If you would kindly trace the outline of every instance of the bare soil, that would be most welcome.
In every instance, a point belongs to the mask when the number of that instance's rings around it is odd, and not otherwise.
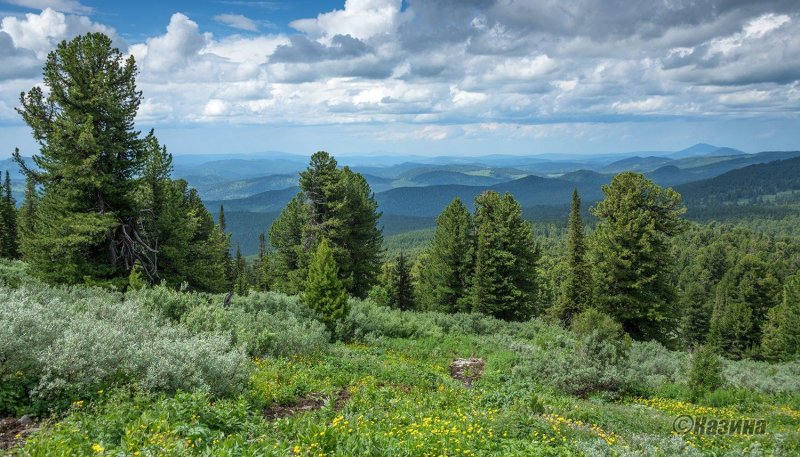
[[[0,450],[6,450],[23,445],[26,437],[31,433],[38,430],[38,424],[31,422],[27,424],[22,423],[19,419],[12,417],[2,417],[0,420]]]
[[[458,358],[453,361],[450,366],[450,372],[452,378],[462,382],[467,387],[472,387],[473,382],[481,378],[483,374],[485,363],[483,359],[471,357],[466,359]]]
[[[265,418],[270,421],[324,408],[328,395],[321,393],[312,393],[302,398],[292,405],[274,405],[264,410],[264,414]],[[342,389],[336,395],[333,406],[335,411],[339,411],[343,408],[345,403],[351,396],[350,392],[346,389]]]

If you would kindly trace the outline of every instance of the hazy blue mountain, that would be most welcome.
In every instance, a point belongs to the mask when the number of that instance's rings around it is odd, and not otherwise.
[[[307,167],[307,158],[274,158],[252,159],[238,159],[240,158],[217,160],[199,163],[186,163],[181,159],[182,155],[174,156],[174,176],[178,177],[197,176],[217,176],[230,179],[239,179],[278,174],[296,174]]]
[[[228,211],[235,212],[280,212],[286,205],[299,191],[299,187],[291,187],[286,189],[262,192],[245,198],[225,200],[210,200],[204,201],[206,207],[211,211],[217,211],[220,205],[224,205],[226,212],[226,216]]]
[[[505,179],[488,176],[472,175],[454,171],[437,170],[420,174],[413,177],[413,182],[422,186],[441,185],[455,184],[473,186],[488,186],[506,181]]]
[[[579,171],[570,172],[560,176],[559,179],[575,183],[588,184],[599,186],[610,182],[613,176],[610,174],[604,174],[589,170],[577,170]]]
[[[669,157],[677,159],[700,156],[711,156],[734,155],[744,154],[744,152],[733,148],[716,146],[705,143],[698,143],[688,148],[669,154]]]
[[[776,195],[781,195],[794,201],[795,193],[800,200],[800,156],[793,158],[752,165],[730,171],[712,178],[676,186],[676,190],[682,194],[687,205],[695,206],[746,203],[754,203],[761,200],[772,201]]]
[[[199,193],[204,200],[225,200],[241,198],[245,198],[261,192],[276,190],[281,190],[297,186],[298,179],[298,175],[294,174],[283,174],[279,175],[272,175],[229,181],[220,181],[220,178],[216,176],[191,176],[186,178]]]
[[[652,156],[644,157],[635,156],[616,161],[601,168],[598,171],[602,173],[619,173],[625,171],[647,172],[669,164],[674,163],[673,159],[665,157]]]

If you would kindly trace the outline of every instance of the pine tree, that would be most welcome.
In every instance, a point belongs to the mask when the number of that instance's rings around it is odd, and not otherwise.
[[[281,290],[290,293],[297,293],[302,287],[309,258],[315,250],[319,239],[327,238],[337,263],[340,279],[349,293],[364,298],[376,281],[380,263],[382,235],[376,224],[381,215],[377,210],[377,203],[365,179],[348,168],[338,170],[336,160],[325,152],[320,151],[312,155],[308,169],[300,173],[300,193],[290,202],[270,229],[270,239],[277,252],[276,273]]]
[[[302,297],[304,302],[318,313],[329,330],[333,331],[337,322],[348,313],[348,299],[344,287],[339,278],[336,264],[331,247],[324,237],[319,244],[309,266],[307,279]]]
[[[132,192],[137,183],[135,177],[140,173],[143,156],[142,140],[134,129],[134,119],[141,101],[141,94],[135,86],[136,67],[132,56],[124,60],[121,52],[112,46],[111,38],[99,33],[91,33],[61,43],[47,56],[43,78],[47,90],[37,86],[21,96],[19,112],[40,145],[40,154],[32,157],[39,170],[31,171],[17,153],[14,158],[26,174],[33,175],[42,187],[38,223],[25,245],[25,256],[33,273],[50,282],[79,282],[87,278],[94,281],[125,280],[135,261],[142,250]]]
[[[419,299],[423,309],[449,312],[470,311],[469,288],[474,265],[474,250],[475,236],[469,211],[459,198],[455,198],[437,218],[436,229],[420,273]]]
[[[783,301],[780,305],[770,309],[767,314],[767,319],[764,325],[761,345],[763,357],[771,361],[785,361],[792,360],[800,356],[800,306],[800,274],[789,279],[784,286]]]
[[[628,172],[616,175],[610,184],[602,187],[606,198],[592,210],[600,220],[593,236],[592,255],[597,306],[622,324],[626,332],[636,339],[666,339],[668,325],[675,317],[676,291],[674,285],[674,261],[670,248],[670,239],[685,230],[687,224],[680,216],[685,210],[681,205],[681,196],[671,189],[663,189],[640,174]]]
[[[414,294],[411,273],[411,266],[404,253],[401,252],[397,258],[395,264],[391,270],[388,287],[389,291],[389,303],[391,307],[403,310],[409,310],[414,309]]]
[[[714,391],[723,385],[722,370],[722,366],[718,356],[713,346],[706,345],[697,347],[693,351],[687,383],[692,390],[692,395],[695,399],[700,398],[703,394]]]
[[[534,240],[531,224],[523,219],[520,205],[510,194],[500,195],[493,191],[486,191],[476,198],[475,224],[477,239],[475,270],[471,292],[472,301],[472,310],[509,320],[526,320],[535,314],[538,288],[536,266],[539,256],[538,248]]]
[[[15,259],[19,257],[18,231],[17,222],[17,212],[15,199],[13,198],[10,177],[10,173],[6,171],[0,199],[0,257]]]
[[[567,239],[567,252],[568,258],[566,276],[562,283],[562,291],[554,310],[556,318],[568,327],[573,317],[589,307],[592,299],[591,280],[591,272],[586,259],[586,253],[587,249],[584,237],[584,229],[580,211],[580,199],[577,189],[573,190],[572,200]]]

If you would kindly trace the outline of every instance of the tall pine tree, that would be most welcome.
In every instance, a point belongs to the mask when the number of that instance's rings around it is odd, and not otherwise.
[[[610,184],[602,187],[606,198],[592,210],[600,221],[593,236],[592,257],[594,267],[597,304],[600,309],[613,317],[622,324],[626,332],[636,339],[666,339],[666,330],[675,318],[676,291],[674,285],[674,261],[670,249],[670,239],[685,230],[687,224],[681,217],[684,211],[679,194],[671,189],[663,189],[639,174],[627,172],[616,175]]]
[[[78,282],[86,278],[96,281],[120,279],[123,284],[136,260],[147,261],[139,256],[143,242],[138,232],[137,211],[132,195],[143,160],[143,143],[134,127],[134,119],[141,101],[141,94],[135,86],[136,67],[133,57],[125,59],[120,51],[112,46],[111,38],[99,33],[91,33],[61,43],[48,55],[44,68],[43,80],[47,90],[37,86],[21,96],[19,111],[40,146],[40,154],[33,156],[38,171],[29,170],[18,154],[14,155],[18,164],[42,186],[36,229],[25,244],[25,256],[34,274],[50,282]]]
[[[534,239],[531,224],[523,219],[520,205],[510,194],[500,195],[493,191],[487,191],[476,197],[475,225],[477,240],[475,270],[471,292],[472,302],[472,310],[509,320],[526,320],[536,313],[536,299],[538,291],[536,267],[539,257],[539,251]]]
[[[470,311],[471,305],[468,293],[474,265],[474,249],[475,237],[471,218],[468,208],[456,197],[437,218],[436,229],[420,273],[419,298],[422,309],[449,312]]]
[[[37,191],[35,182],[33,176],[27,176],[23,203],[18,214],[18,225],[20,240],[20,247],[28,238],[32,236],[35,229],[35,221],[39,197]]]
[[[574,189],[572,199],[567,238],[567,267],[566,276],[563,281],[561,294],[556,304],[555,309],[556,318],[565,325],[569,326],[574,316],[585,310],[591,305],[592,295],[592,281],[591,272],[586,257],[587,248],[584,236],[584,229],[581,214],[580,199],[577,189]]]

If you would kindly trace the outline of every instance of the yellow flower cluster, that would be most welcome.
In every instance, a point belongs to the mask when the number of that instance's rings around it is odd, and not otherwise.
[[[556,440],[556,438],[560,438],[562,442],[567,440],[561,431],[561,427],[564,426],[573,429],[586,431],[603,439],[609,445],[613,445],[621,441],[621,437],[617,434],[613,432],[605,430],[597,424],[590,423],[586,423],[580,420],[575,420],[556,414],[544,414],[542,417],[550,423],[557,437],[547,436],[534,431],[534,437],[546,444],[553,444]]]
[[[734,409],[727,407],[719,408],[696,405],[689,402],[656,397],[651,399],[639,398],[635,399],[634,403],[658,410],[674,416],[687,415],[695,417],[704,416],[712,417],[722,419],[732,419],[737,418],[738,414]]]

